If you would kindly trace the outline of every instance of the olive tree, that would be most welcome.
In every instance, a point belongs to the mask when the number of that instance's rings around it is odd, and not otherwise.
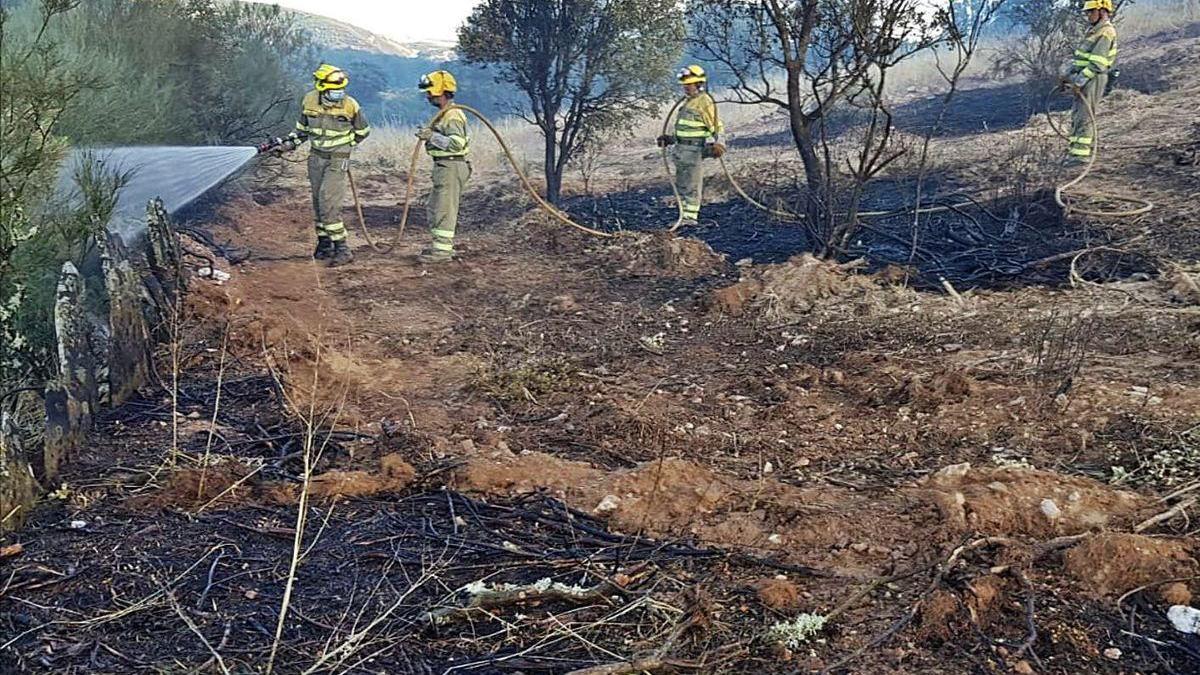
[[[674,0],[484,0],[473,12],[458,34],[458,51],[470,63],[497,66],[497,83],[518,88],[528,99],[529,108],[517,112],[540,130],[544,140],[544,162],[548,201],[558,202],[561,192],[563,174],[571,159],[584,149],[620,134],[638,117],[656,112],[682,49],[683,23],[679,4]]]

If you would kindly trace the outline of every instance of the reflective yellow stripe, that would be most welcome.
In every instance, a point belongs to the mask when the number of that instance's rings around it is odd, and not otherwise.
[[[1084,68],[1080,73],[1086,78],[1090,80],[1097,74],[1088,68]]]
[[[435,239],[432,243],[432,248],[442,251],[453,252],[453,244],[441,241]]]
[[[313,146],[319,149],[328,149],[343,146],[348,144],[352,144],[354,140],[352,134],[348,134],[344,136],[332,138],[318,139],[313,141]]]
[[[1087,145],[1091,145],[1094,139],[1091,137],[1068,137],[1069,142]]]
[[[441,237],[449,239],[453,239],[456,232],[437,228],[431,230],[432,235],[437,237]]]
[[[1091,149],[1085,147],[1081,148],[1071,147],[1068,152],[1070,155],[1077,156],[1087,157],[1091,155]]]
[[[1108,67],[1112,65],[1112,61],[1108,58],[1104,56],[1092,54],[1087,57],[1090,61],[1104,67]]]

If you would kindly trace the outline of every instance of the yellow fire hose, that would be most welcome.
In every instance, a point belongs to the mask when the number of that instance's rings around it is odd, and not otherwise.
[[[538,206],[563,224],[598,237],[612,238],[618,235],[613,233],[601,231],[576,222],[540,195],[521,168],[511,150],[491,120],[474,108],[458,103],[452,103],[436,113],[426,126],[431,127],[452,109],[459,109],[471,114],[492,132],[509,163],[524,189]],[[408,179],[404,189],[404,209],[400,217],[400,228],[396,233],[397,244],[403,236],[413,200],[414,180],[416,173],[416,163],[420,158],[424,142],[418,141],[413,146],[413,154],[408,163]],[[362,218],[362,209],[359,205],[358,191],[354,190],[354,181],[353,176],[350,180],[350,191],[354,196],[354,202],[359,214],[359,224],[362,229],[362,236],[373,249],[385,253],[394,249],[395,244],[377,245],[371,238],[371,234],[367,232],[366,222]]]
[[[1099,135],[1095,111],[1079,87],[1072,87],[1072,93],[1084,107],[1088,115],[1093,134],[1092,150],[1080,174],[1066,183],[1056,186],[1054,195],[1057,205],[1064,209],[1065,215],[1072,212],[1095,217],[1107,217],[1112,218],[1129,217],[1146,213],[1155,208],[1151,201],[1134,197],[1119,195],[1093,190],[1084,195],[1070,191],[1089,174],[1099,153]],[[1136,205],[1134,208],[1122,211],[1080,208],[1072,205],[1069,197],[1073,194],[1077,197],[1090,197]],[[1049,96],[1047,96],[1046,116],[1052,130],[1062,139],[1069,142],[1069,137],[1054,120],[1050,111]],[[1049,92],[1051,96],[1058,90],[1057,86]]]
[[[1095,191],[1089,192],[1090,196],[1137,205],[1134,209],[1123,211],[1088,209],[1072,206],[1068,198],[1071,194],[1071,189],[1081,182],[1090,172],[1098,153],[1098,134],[1095,134],[1092,153],[1082,172],[1073,179],[1055,187],[1055,202],[1067,213],[1075,213],[1097,217],[1128,217],[1143,214],[1153,209],[1153,205],[1150,201],[1138,198]],[[771,208],[750,197],[732,174],[724,158],[720,156],[719,162],[724,175],[739,196],[760,210],[788,220],[799,221],[804,219],[806,215]],[[672,174],[666,146],[661,152],[664,171],[673,192],[678,210],[677,222],[669,229],[672,233],[683,223],[683,207],[681,197]],[[971,201],[951,206],[918,207],[915,211],[923,214],[943,212],[970,206]],[[662,134],[668,135],[671,120],[679,108],[688,98],[683,96],[670,110],[663,121]],[[1079,90],[1075,88],[1073,93],[1084,104],[1092,123],[1091,127],[1096,128],[1095,112]],[[1069,139],[1055,123],[1047,105],[1046,114],[1052,128],[1063,140]],[[892,214],[899,211],[860,211],[859,216],[880,216]],[[713,100],[714,110],[718,108],[710,93],[704,93]],[[913,212],[914,208],[900,211]]]

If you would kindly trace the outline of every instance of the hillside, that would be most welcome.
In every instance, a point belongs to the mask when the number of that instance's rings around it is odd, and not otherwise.
[[[470,66],[458,61],[452,45],[420,42],[402,43],[345,22],[304,12],[293,11],[312,40],[315,60],[333,63],[347,70],[351,77],[351,93],[362,103],[370,119],[380,122],[415,124],[425,121],[429,116],[429,106],[415,86],[422,74],[439,69],[452,70],[459,81],[463,99],[490,116],[499,116],[508,111],[513,97],[511,92],[495,87],[493,74],[486,69]]]

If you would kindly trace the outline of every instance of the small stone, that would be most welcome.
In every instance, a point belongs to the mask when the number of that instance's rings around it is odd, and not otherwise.
[[[850,548],[854,551],[860,553],[866,552],[870,546],[868,544],[861,542],[857,542],[850,545]]]
[[[244,597],[249,600],[253,600],[257,598],[259,594],[256,590],[251,589],[244,592]]]
[[[1022,675],[1031,675],[1035,672],[1031,665],[1025,660],[1020,660],[1013,667],[1013,672]]]
[[[1053,500],[1049,499],[1044,499],[1041,501],[1040,508],[1041,512],[1050,520],[1056,520],[1061,515],[1061,511]]]
[[[1122,654],[1121,650],[1115,647],[1111,647],[1106,649],[1102,652],[1104,657],[1113,660],[1118,660],[1121,658]]]
[[[774,467],[772,462],[768,461],[764,463],[762,470],[764,474],[769,474],[774,471]]]
[[[593,510],[593,513],[598,514],[604,514],[609,513],[618,509],[620,505],[620,499],[616,496],[611,494],[605,496]]]
[[[87,527],[87,521],[81,520],[71,520],[68,526],[72,529],[83,529]]]
[[[776,534],[771,534],[768,538],[769,543],[774,544],[782,544],[782,538],[780,534],[774,533]]]

